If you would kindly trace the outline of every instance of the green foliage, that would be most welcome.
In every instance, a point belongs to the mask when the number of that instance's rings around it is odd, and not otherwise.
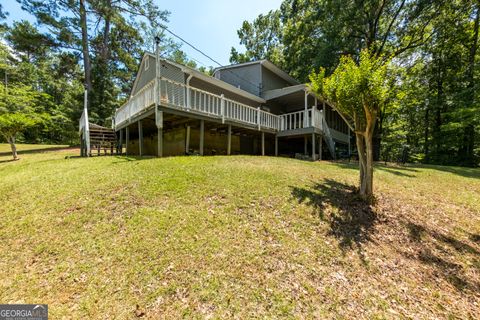
[[[373,56],[390,58],[396,74],[389,78],[396,88],[388,93],[387,102],[379,111],[374,137],[376,145],[380,147],[383,160],[403,160],[442,164],[478,165],[480,160],[480,138],[479,41],[478,32],[480,3],[474,0],[435,1],[429,0],[358,1],[354,0],[284,0],[278,11],[280,24],[259,24],[261,16],[252,23],[245,22],[239,32],[240,42],[247,46],[244,54],[232,48],[232,60],[237,61],[268,58],[264,50],[256,50],[267,44],[265,34],[274,34],[278,40],[270,50],[277,50],[281,57],[280,66],[301,81],[308,81],[311,70],[325,69],[323,76],[331,75],[346,54],[355,61],[359,61],[362,50],[366,48]]]
[[[370,112],[376,113],[379,112],[387,100],[389,87],[387,78],[388,64],[381,58],[377,58],[371,55],[367,50],[363,50],[360,55],[360,60],[358,64],[351,56],[344,56],[340,59],[340,63],[332,75],[326,78],[324,69],[320,69],[319,73],[312,73],[310,77],[311,85],[311,89],[319,94],[329,102],[347,119],[360,131],[364,131],[366,126],[365,108]]]
[[[31,114],[17,113],[5,113],[0,115],[0,134],[7,140],[11,140],[11,137],[16,137],[17,134],[29,128],[34,126],[38,123],[36,119]]]
[[[45,121],[49,121],[50,117],[48,114],[36,112],[35,107],[41,104],[41,100],[46,97],[27,86],[13,86],[8,88],[4,88],[0,92],[0,136],[14,146],[18,134],[22,133],[29,129],[41,124]],[[13,153],[14,160],[17,157],[15,151]]]
[[[283,57],[281,39],[282,28],[280,18],[280,10],[272,10],[265,15],[261,14],[251,23],[247,21],[244,21],[241,28],[237,32],[240,39],[240,44],[245,46],[247,50],[243,53],[239,53],[236,49],[232,47],[230,61],[232,63],[241,63],[258,60],[267,59],[281,67],[283,64]]]
[[[22,20],[20,21],[14,22],[12,27],[6,36],[6,40],[11,44],[12,48],[15,52],[19,53],[22,58],[27,61],[31,59],[39,59],[46,58],[47,53],[54,44],[54,41],[48,36],[40,33],[37,28],[33,26],[30,22]]]

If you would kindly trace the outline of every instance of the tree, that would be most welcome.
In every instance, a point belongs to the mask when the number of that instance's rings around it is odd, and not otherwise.
[[[272,10],[265,15],[261,14],[251,23],[247,21],[244,21],[241,28],[237,32],[240,39],[240,44],[246,47],[245,53],[239,53],[233,46],[231,50],[230,63],[240,63],[263,59],[267,59],[280,66],[283,64],[281,40],[282,27],[280,19],[280,10]]]
[[[121,98],[127,96],[133,80],[133,76],[143,52],[148,46],[144,39],[150,28],[157,30],[162,23],[167,22],[168,11],[160,10],[153,0],[98,0],[61,1],[49,0],[44,1],[34,0],[16,0],[21,3],[22,8],[36,17],[38,23],[49,28],[58,50],[67,50],[71,52],[80,53],[83,61],[84,77],[84,84],[89,96],[89,108],[92,120],[102,124],[121,103]]]
[[[279,25],[266,24],[253,28],[260,16],[251,23],[244,23],[238,32],[241,44],[245,44],[247,49],[243,54],[232,48],[231,56],[234,60],[270,58],[261,50],[253,50],[260,48],[268,43],[264,34],[278,34],[278,43],[273,43],[274,47],[273,51],[277,50],[282,58],[280,66],[300,81],[306,82],[311,71],[323,67],[328,75],[333,73],[342,55],[350,55],[358,61],[360,52],[367,48],[372,55],[392,58],[405,56],[421,46],[431,37],[430,26],[438,11],[445,1],[421,0],[304,0],[284,0],[279,10]],[[375,150],[374,156],[377,161],[380,157],[380,148],[384,125],[384,111],[380,110],[374,137]],[[254,49],[249,48],[248,44],[254,44]],[[252,58],[252,52],[258,54]]]
[[[6,39],[11,46],[13,50],[19,54],[23,60],[30,62],[34,59],[45,59],[50,49],[54,44],[54,41],[49,37],[39,32],[37,28],[27,21],[23,20],[14,22],[12,26],[6,35]]]
[[[16,143],[17,135],[25,130],[41,123],[45,119],[49,116],[45,114],[40,115],[34,112],[35,99],[38,99],[39,93],[26,86],[10,86],[8,89],[4,88],[0,94],[0,135],[11,145],[12,155],[14,160],[18,159],[16,148]]]
[[[384,117],[386,129],[383,133],[383,139],[388,139],[383,145],[383,151],[392,150],[391,145],[399,142],[398,136],[411,151],[409,160],[442,165],[464,165],[473,166],[478,165],[479,154],[478,145],[479,138],[478,115],[480,111],[478,83],[479,72],[478,63],[479,59],[477,25],[478,1],[469,0],[467,1],[452,1],[444,2],[429,26],[431,35],[424,45],[419,47],[395,62],[401,71],[399,85],[403,94],[397,98],[398,109]]]
[[[318,73],[312,73],[310,77],[312,90],[322,96],[324,100],[335,108],[350,125],[355,133],[360,167],[360,195],[365,199],[371,201],[373,194],[373,135],[379,112],[386,102],[388,97],[388,79],[387,75],[388,65],[382,57],[377,57],[365,49],[360,54],[360,58],[358,63],[350,56],[344,56],[340,59],[340,63],[331,76],[325,78],[325,70],[321,69]]]

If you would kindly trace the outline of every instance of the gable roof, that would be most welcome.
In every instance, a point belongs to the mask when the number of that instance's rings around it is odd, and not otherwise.
[[[263,59],[264,60],[260,60],[242,63],[219,67],[214,69],[213,73],[214,75],[218,71],[237,68],[252,65],[258,64],[264,67],[294,86],[301,83],[295,79],[288,74],[288,73],[281,69],[271,62],[269,60]]]
[[[213,77],[207,75],[197,70],[190,67],[185,66],[168,59],[162,58],[159,60],[179,68],[183,72],[203,81],[221,88],[232,93],[242,96],[245,98],[255,101],[259,103],[264,103],[267,101],[262,98],[232,85],[226,82]],[[145,58],[149,56],[157,59],[154,53],[146,52],[143,57],[131,90],[130,97],[132,93],[136,87],[140,74],[143,69],[141,67]]]

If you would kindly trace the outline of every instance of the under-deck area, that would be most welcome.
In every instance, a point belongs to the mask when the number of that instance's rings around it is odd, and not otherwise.
[[[119,140],[127,155],[156,156],[199,155],[230,155],[239,154],[262,155],[275,155],[275,137],[274,133],[239,127],[231,124],[206,120],[201,117],[189,117],[163,111],[163,128],[157,129],[154,113],[133,122],[118,130]],[[162,150],[159,155],[159,145]],[[163,140],[159,144],[159,139]]]
[[[161,128],[157,127],[156,115],[154,110],[124,125],[117,130],[117,138],[120,144],[119,149],[124,151],[127,155],[154,156],[203,155],[234,155],[239,154],[295,157],[300,155],[310,159],[331,159],[332,157],[321,133],[313,127],[291,130],[291,134],[287,135],[276,132],[243,127],[233,123],[218,121],[176,110],[169,110],[165,108],[159,107],[162,120]]]

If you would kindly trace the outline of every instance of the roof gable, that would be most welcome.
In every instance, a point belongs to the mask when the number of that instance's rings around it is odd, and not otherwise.
[[[183,72],[196,78],[209,83],[213,85],[217,86],[225,90],[242,96],[248,99],[255,101],[259,103],[265,103],[266,101],[262,98],[252,94],[244,90],[238,88],[228,83],[218,79],[214,78],[194,69],[175,62],[164,58],[159,60],[172,65],[178,68]],[[131,94],[137,89],[138,81],[142,74],[145,68],[142,68],[144,61],[147,57],[151,57],[156,60],[156,56],[152,53],[146,52],[143,57],[141,63],[140,63],[138,72],[133,84]],[[151,64],[149,68],[155,68],[155,66]]]
[[[296,85],[301,83],[295,79],[288,74],[288,73],[281,69],[271,62],[269,60],[263,59],[264,60],[260,60],[230,65],[216,68],[214,70],[214,76],[217,71],[242,67],[258,64],[264,67],[283,79],[285,80],[292,85]]]

